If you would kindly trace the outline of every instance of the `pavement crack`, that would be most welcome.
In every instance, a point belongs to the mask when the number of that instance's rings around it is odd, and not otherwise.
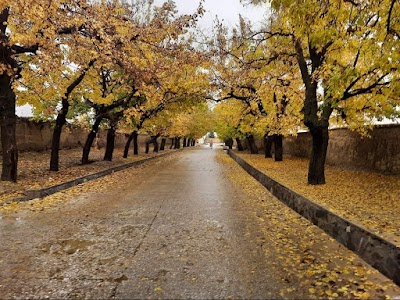
[[[132,255],[132,257],[136,257],[135,256],[140,249],[143,243],[151,229],[154,223],[160,212],[164,202],[162,202],[155,215],[149,225],[148,228],[142,238],[140,242],[133,252]]]
[[[133,252],[132,254],[132,258],[134,258],[141,247],[143,243],[151,229],[154,223],[160,212],[164,202],[162,202],[156,213],[149,224],[147,229],[140,242]],[[117,284],[113,288],[111,292],[109,299],[115,299],[116,297],[118,288],[122,281],[126,280],[127,278],[125,277],[124,279],[120,281],[116,280]]]
[[[110,299],[115,299],[117,291],[117,289],[119,285],[118,283],[115,287],[114,286],[111,292],[111,294],[109,298]]]

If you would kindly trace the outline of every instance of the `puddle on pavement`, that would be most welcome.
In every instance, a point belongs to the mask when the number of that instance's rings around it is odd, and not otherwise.
[[[95,242],[86,240],[78,240],[72,239],[74,240],[63,240],[52,243],[48,243],[44,244],[40,247],[40,250],[46,253],[57,254],[73,254],[77,252],[80,252],[87,251],[89,247],[95,244]]]

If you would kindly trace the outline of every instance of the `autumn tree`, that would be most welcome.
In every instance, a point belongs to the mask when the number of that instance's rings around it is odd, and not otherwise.
[[[116,24],[119,20],[121,24],[122,6],[115,2],[103,3],[89,3],[85,1],[72,1],[58,4],[56,17],[51,20],[52,28],[48,43],[41,47],[42,53],[27,61],[29,68],[25,68],[22,84],[25,94],[31,94],[24,101],[38,107],[42,105],[57,108],[55,124],[52,141],[50,165],[50,170],[57,171],[59,167],[59,151],[62,128],[66,123],[71,104],[71,98],[79,102],[80,91],[76,90],[95,63],[104,64],[111,60],[108,57],[119,38],[116,32]],[[59,17],[62,14],[64,18]]]
[[[390,0],[378,1],[308,1],[250,1],[254,4],[269,2],[273,11],[269,27],[259,31],[253,38],[261,43],[268,43],[270,39],[277,37],[290,48],[280,54],[282,60],[288,55],[295,55],[298,69],[301,74],[304,88],[304,99],[302,107],[304,123],[310,131],[312,138],[312,152],[309,165],[308,184],[325,184],[324,166],[329,137],[328,130],[331,117],[341,117],[351,128],[363,131],[365,124],[371,124],[375,118],[395,117],[399,114],[396,108],[399,103],[398,91],[399,81],[399,41],[394,20],[398,17],[395,2]]]
[[[134,43],[125,45],[117,58],[117,62],[133,80],[142,98],[142,102],[135,105],[126,111],[126,124],[132,128],[132,132],[129,137],[125,149],[124,157],[127,156],[130,143],[135,139],[144,122],[166,108],[171,103],[184,100],[186,95],[203,92],[205,78],[200,69],[204,60],[200,52],[192,48],[192,35],[190,31],[195,25],[202,12],[201,4],[196,12],[191,15],[178,15],[173,2],[166,2],[160,7],[154,9],[145,21],[139,25],[141,31]],[[135,153],[138,148],[134,147]]]
[[[92,126],[84,146],[82,156],[82,164],[89,164],[89,156],[91,147],[95,139],[100,126],[103,120],[109,120],[109,130],[107,136],[107,145],[106,149],[105,160],[110,160],[112,156],[116,126],[118,122],[124,115],[124,111],[130,107],[137,105],[141,98],[137,93],[138,92],[133,81],[127,76],[123,72],[117,65],[111,66],[103,65],[98,68],[93,68],[80,87],[84,101],[90,108],[88,112],[93,115]]]
[[[219,24],[216,31],[213,44],[217,62],[213,81],[218,90],[218,101],[233,99],[243,102],[242,115],[239,119],[250,148],[251,153],[258,153],[254,137],[264,137],[268,142],[273,140],[275,145],[275,159],[278,161],[282,160],[282,139],[284,135],[295,134],[300,120],[299,108],[299,77],[293,67],[293,57],[284,62],[279,61],[280,56],[277,51],[282,45],[271,43],[267,45],[251,39],[254,34],[250,23],[241,18],[239,28],[234,29],[230,37],[226,28]],[[265,149],[269,148],[272,143],[265,143]]]
[[[23,56],[36,53],[39,47],[39,43],[43,43],[43,37],[47,34],[42,30],[49,25],[48,19],[44,17],[47,13],[51,15],[54,11],[54,1],[9,1],[1,1],[0,8],[0,117],[2,152],[2,160],[3,158],[1,180],[12,181],[17,181],[17,172],[18,154],[15,135],[16,125],[15,109],[16,105],[16,97],[13,85],[18,77],[23,66],[21,60]]]
[[[109,72],[121,74],[128,73],[126,69],[122,71],[121,60],[129,49],[129,55],[134,58],[138,57],[145,58],[141,54],[143,50],[135,48],[139,42],[137,40],[141,33],[145,34],[142,24],[138,24],[136,14],[142,14],[136,6],[145,4],[137,1],[133,6],[117,1],[94,3],[83,1],[64,3],[59,9],[68,12],[72,21],[61,23],[56,40],[58,44],[59,52],[63,50],[64,54],[55,65],[59,66],[49,71],[56,73],[49,82],[46,71],[39,86],[53,87],[58,95],[56,102],[61,103],[61,107],[58,111],[52,143],[52,152],[50,166],[50,170],[58,170],[58,153],[61,131],[65,123],[71,104],[71,98],[76,99],[78,104],[84,99],[92,98],[93,104],[98,110],[98,118],[94,123],[95,128],[107,112],[116,108],[118,103],[123,104],[121,99],[111,104],[111,99],[121,98],[128,98],[126,89],[137,90],[134,84],[123,84],[125,95],[121,95],[121,88],[114,89],[116,85],[114,81],[113,92],[108,91],[106,86],[99,84],[103,89],[101,97],[96,97],[97,85],[92,79],[92,86],[87,85],[81,88],[80,86],[91,69],[101,77],[103,71],[103,77],[114,79]],[[34,74],[31,78],[37,77],[38,70],[48,70],[48,61],[38,59],[30,71]],[[82,160],[85,164],[88,160],[89,152],[93,137],[89,134]],[[53,101],[55,99],[44,99],[43,94],[35,92],[42,100]],[[137,83],[140,87],[142,77],[136,76]],[[29,84],[35,88],[35,80]],[[92,74],[89,78],[96,78],[96,74]],[[64,81],[69,84],[59,84]],[[62,76],[56,78],[57,73]],[[132,82],[129,76],[128,81]],[[54,81],[55,85],[51,85]]]
[[[241,143],[241,139],[245,138],[245,134],[241,131],[241,127],[242,119],[245,115],[246,108],[245,108],[240,100],[231,100],[227,101],[224,101],[216,105],[212,111],[215,122],[215,129],[219,136],[224,140],[235,139],[236,141],[238,150],[241,151],[243,150]]]
[[[192,146],[196,139],[201,138],[208,130],[210,128],[214,127],[212,114],[208,105],[207,102],[202,99],[191,98],[193,99],[188,99],[184,102],[177,103],[169,107],[169,109],[161,113],[155,120],[163,129],[163,135],[164,135],[170,138],[175,142],[177,138],[183,138],[183,147],[187,147]]]

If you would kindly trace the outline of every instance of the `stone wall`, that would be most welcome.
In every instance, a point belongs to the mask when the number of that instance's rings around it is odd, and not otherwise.
[[[50,149],[51,145],[53,130],[52,124],[49,122],[35,122],[25,118],[18,118],[16,134],[18,150],[22,151],[33,150],[38,151]],[[69,126],[65,126],[61,136],[61,148],[67,148],[82,147],[85,143],[89,131],[81,128],[76,128]],[[103,148],[106,144],[106,139],[107,131],[99,131],[98,138],[95,139],[94,147]],[[115,147],[124,147],[127,140],[127,136],[121,133],[117,133],[115,141]],[[149,137],[146,135],[139,135],[139,146],[141,150],[145,148],[145,142]]]
[[[360,169],[367,169],[387,173],[396,174],[400,174],[400,125],[385,125],[375,127],[371,133],[371,137],[362,137],[358,134],[347,129],[335,129],[330,131],[330,136],[327,157],[327,163],[333,165],[343,165]],[[284,139],[284,153],[287,154],[300,157],[309,157],[311,153],[311,145],[312,141],[311,136],[308,132],[301,133],[296,137],[291,137]]]

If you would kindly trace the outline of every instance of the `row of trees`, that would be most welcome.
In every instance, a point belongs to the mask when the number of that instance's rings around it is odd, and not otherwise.
[[[352,1],[348,0],[302,0],[296,1],[274,0],[250,0],[245,2],[249,5],[260,5],[269,11],[264,26],[258,30],[254,30],[249,22],[242,19],[239,27],[230,32],[222,25],[218,25],[212,42],[215,66],[212,78],[216,97],[222,103],[214,110],[217,121],[216,131],[225,139],[247,137],[252,153],[257,152],[253,137],[265,137],[267,153],[273,139],[278,155],[277,160],[281,159],[281,136],[294,135],[301,128],[309,129],[312,137],[312,153],[309,166],[308,183],[316,185],[325,183],[324,168],[329,136],[328,129],[330,125],[346,125],[364,135],[368,126],[384,118],[399,118],[400,91],[400,2],[393,0]]]
[[[62,128],[68,121],[91,129],[83,149],[82,164],[88,163],[91,146],[100,127],[106,127],[108,131],[105,159],[112,160],[115,133],[118,127],[124,132],[130,132],[130,137],[125,148],[125,158],[128,154],[130,142],[137,146],[137,135],[140,130],[145,131],[153,136],[197,138],[207,131],[206,124],[202,120],[207,119],[208,107],[204,100],[208,85],[208,76],[205,71],[209,66],[205,54],[193,48],[193,29],[203,13],[202,3],[192,15],[178,15],[173,1],[166,2],[160,7],[153,7],[152,1],[142,0],[127,2],[115,0],[106,1],[64,0],[7,0],[0,3],[0,110],[3,166],[1,180],[16,181],[18,157],[15,135],[16,120],[15,113],[16,103],[32,105],[35,118],[55,121],[51,151],[50,170],[57,171],[59,167],[59,151]]]
[[[265,24],[256,31],[249,22],[240,17],[240,25],[231,31],[217,22],[214,34],[206,38],[201,49],[194,41],[196,23],[203,13],[202,5],[191,15],[178,15],[173,1],[166,2],[160,7],[152,7],[152,1],[136,0],[129,4],[119,0],[98,1],[78,0],[4,0],[0,5],[0,114],[3,155],[2,179],[15,181],[17,177],[17,153],[15,135],[15,103],[33,105],[36,118],[55,120],[50,169],[58,171],[58,152],[62,127],[67,121],[91,127],[83,152],[82,163],[89,162],[90,147],[100,126],[109,128],[110,146],[117,127],[130,135],[125,151],[127,157],[131,141],[135,144],[140,129],[154,136],[195,138],[210,130],[210,121],[216,120],[215,131],[224,139],[248,139],[252,154],[258,151],[253,139],[257,137],[265,137],[266,156],[270,156],[270,146],[275,143],[275,160],[282,160],[282,137],[294,134],[301,128],[309,129],[313,139],[308,178],[309,184],[321,184],[325,182],[324,167],[329,136],[328,129],[331,124],[347,125],[365,135],[367,126],[383,118],[398,118],[400,99],[400,4],[394,0],[322,0],[243,0],[248,5],[261,5],[267,11]],[[218,100],[211,119],[205,99]],[[113,150],[111,145],[106,156],[110,160]]]

